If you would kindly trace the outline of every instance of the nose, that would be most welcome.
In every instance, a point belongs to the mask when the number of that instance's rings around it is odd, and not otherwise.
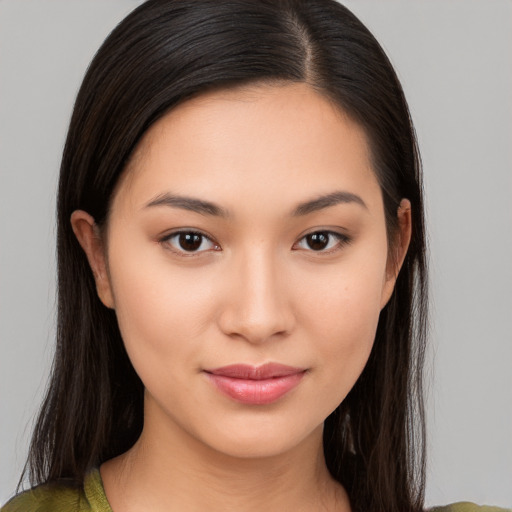
[[[232,264],[230,269],[224,276],[226,294],[219,320],[220,329],[226,334],[232,337],[239,337],[253,344],[260,344],[275,338],[288,335],[292,330],[295,323],[290,292],[290,283],[286,283],[286,277],[279,268],[275,258],[261,251],[255,254],[253,250],[251,256],[241,257]]]

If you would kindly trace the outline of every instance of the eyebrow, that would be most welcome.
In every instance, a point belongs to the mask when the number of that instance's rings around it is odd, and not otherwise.
[[[216,216],[226,218],[231,216],[228,211],[212,202],[196,198],[166,193],[157,196],[148,203],[145,207],[165,206],[182,209],[198,213],[204,215]],[[292,216],[303,216],[335,205],[353,203],[361,206],[367,210],[366,204],[360,196],[346,191],[336,191],[298,204],[292,212]]]
[[[190,197],[165,193],[159,195],[149,202],[145,207],[166,206],[192,211],[203,215],[207,215],[223,217],[229,217],[229,213],[224,209],[213,203],[208,201]]]
[[[335,192],[320,196],[314,199],[299,204],[292,213],[293,216],[302,216],[330,207],[340,204],[354,203],[361,206],[366,209],[368,209],[365,203],[361,197],[352,193],[344,191],[335,191]]]

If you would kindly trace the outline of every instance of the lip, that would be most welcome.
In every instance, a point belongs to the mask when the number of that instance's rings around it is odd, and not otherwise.
[[[218,390],[237,402],[253,405],[261,405],[273,403],[278,400],[297,386],[305,375],[306,369],[288,366],[276,363],[268,363],[259,367],[243,364],[236,364],[203,371]]]

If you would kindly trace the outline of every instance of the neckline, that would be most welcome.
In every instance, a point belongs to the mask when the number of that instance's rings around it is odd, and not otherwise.
[[[84,488],[85,496],[91,507],[91,512],[113,512],[106,496],[99,468],[94,466],[85,476],[84,481]]]

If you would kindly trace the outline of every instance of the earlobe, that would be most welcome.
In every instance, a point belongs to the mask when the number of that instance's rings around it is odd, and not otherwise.
[[[411,202],[407,199],[402,199],[397,211],[398,227],[398,232],[392,248],[389,254],[386,272],[386,277],[383,289],[381,305],[381,309],[387,304],[392,294],[397,278],[406,256],[410,243],[412,231]]]
[[[114,303],[109,276],[107,269],[106,259],[103,241],[93,217],[83,210],[76,210],[72,214],[70,219],[73,231],[80,245],[85,253],[95,280],[98,295],[103,304],[109,308],[114,309]]]

